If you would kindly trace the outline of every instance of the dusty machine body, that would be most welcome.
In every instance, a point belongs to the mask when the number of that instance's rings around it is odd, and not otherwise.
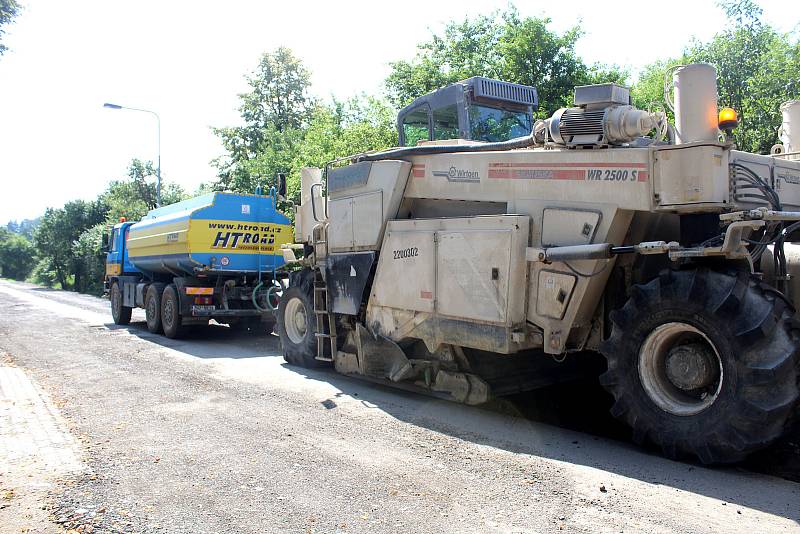
[[[798,337],[792,327],[793,305],[800,297],[792,276],[800,259],[791,240],[800,219],[800,160],[739,152],[719,133],[714,67],[690,64],[674,74],[676,125],[668,125],[665,114],[633,109],[626,89],[612,84],[576,88],[576,105],[531,126],[531,134],[505,141],[438,140],[433,129],[427,143],[352,157],[348,165],[302,171],[302,204],[297,208],[295,238],[304,247],[303,269],[293,274],[278,313],[279,332],[287,361],[306,366],[333,364],[339,372],[424,390],[476,405],[498,395],[531,389],[551,381],[589,350],[603,353],[609,365],[600,380],[617,398],[612,413],[632,426],[636,441],[652,440],[671,456],[693,455],[708,463],[734,461],[778,439],[786,430],[798,408]]]

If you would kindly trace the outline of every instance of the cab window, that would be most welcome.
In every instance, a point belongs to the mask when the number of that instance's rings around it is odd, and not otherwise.
[[[117,252],[117,247],[119,230],[115,227],[112,231],[110,238],[110,252]]]
[[[430,139],[429,134],[429,115],[428,108],[423,106],[408,113],[403,119],[402,125],[404,134],[404,146],[415,146],[420,141],[427,141]]]
[[[490,142],[499,142],[523,136],[530,135],[532,126],[531,114],[523,111],[514,111],[473,104],[469,108],[469,117],[472,134],[472,139]]]
[[[445,107],[434,110],[432,114],[433,124],[433,140],[457,139],[460,137],[458,123],[458,109],[455,104],[450,106]]]

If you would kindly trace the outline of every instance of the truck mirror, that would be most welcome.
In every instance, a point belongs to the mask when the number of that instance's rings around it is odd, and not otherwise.
[[[278,179],[277,192],[278,196],[286,198],[287,188],[286,175],[282,173],[279,173],[277,179]]]
[[[102,239],[101,248],[101,252],[106,253],[110,250],[110,239],[111,229],[107,229],[103,232]]]

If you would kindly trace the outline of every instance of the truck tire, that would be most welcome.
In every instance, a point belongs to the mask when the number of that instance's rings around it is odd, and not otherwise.
[[[121,288],[119,282],[115,281],[112,285],[110,293],[110,297],[112,316],[115,324],[120,325],[128,325],[130,322],[133,308],[123,305],[123,297]]]
[[[169,338],[173,339],[181,337],[184,334],[185,330],[180,313],[180,299],[175,285],[168,285],[164,290],[161,299],[161,319],[164,335]]]
[[[326,367],[328,363],[314,359],[317,351],[316,332],[316,321],[313,304],[313,273],[309,270],[305,270],[293,275],[290,281],[290,285],[283,293],[278,307],[277,322],[277,327],[284,358],[287,363],[307,368],[317,368]]]
[[[616,397],[611,413],[632,427],[634,441],[640,444],[651,440],[670,458],[698,457],[705,464],[736,462],[776,441],[787,429],[790,417],[798,402],[798,332],[790,325],[793,311],[782,295],[743,272],[727,274],[703,269],[665,272],[652,281],[632,288],[631,296],[624,306],[611,314],[612,334],[600,347],[608,362],[608,369],[599,380]]]
[[[148,331],[155,334],[162,332],[161,309],[161,290],[163,285],[154,283],[149,285],[146,292],[144,301],[147,327]]]

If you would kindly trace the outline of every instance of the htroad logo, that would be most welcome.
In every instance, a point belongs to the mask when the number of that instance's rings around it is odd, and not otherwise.
[[[480,176],[478,171],[468,170],[456,168],[455,166],[451,166],[448,171],[431,171],[434,176],[446,177],[450,182],[480,182]]]

